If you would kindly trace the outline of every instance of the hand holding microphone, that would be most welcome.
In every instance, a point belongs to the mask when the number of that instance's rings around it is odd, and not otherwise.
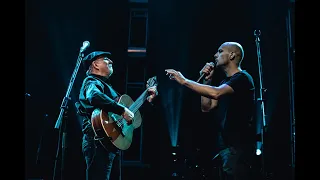
[[[214,70],[214,69],[216,65],[214,62],[209,62],[211,63],[206,63],[206,64],[201,70],[199,73],[200,73],[200,77],[197,82],[199,82],[204,76],[204,80],[208,81],[208,80],[212,79],[213,74]]]

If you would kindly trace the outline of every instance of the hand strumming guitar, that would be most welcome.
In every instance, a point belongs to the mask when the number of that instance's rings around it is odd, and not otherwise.
[[[134,117],[134,113],[131,111],[126,107],[124,108],[125,110],[122,115],[125,120],[126,120],[128,124],[131,124]]]

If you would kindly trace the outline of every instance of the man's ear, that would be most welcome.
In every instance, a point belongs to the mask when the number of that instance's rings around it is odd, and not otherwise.
[[[98,68],[97,61],[93,60],[95,61],[92,61],[91,65],[92,67],[97,69]]]
[[[236,53],[232,52],[230,54],[230,60],[234,60],[235,58],[235,54]]]

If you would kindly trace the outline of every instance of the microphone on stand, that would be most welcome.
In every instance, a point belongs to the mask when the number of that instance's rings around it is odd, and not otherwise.
[[[83,45],[80,49],[80,52],[82,52],[86,50],[90,45],[90,42],[89,41],[85,41],[84,40]]]
[[[31,94],[27,93],[25,93],[25,97],[31,97]]]
[[[206,73],[202,73],[197,81],[197,84],[199,82],[204,78],[205,74]],[[210,62],[211,66],[212,64],[214,69],[216,66],[216,61],[212,62]]]

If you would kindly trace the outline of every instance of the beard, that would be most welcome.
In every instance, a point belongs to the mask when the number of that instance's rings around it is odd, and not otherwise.
[[[113,68],[109,68],[109,73],[108,77],[110,77],[113,73]]]

